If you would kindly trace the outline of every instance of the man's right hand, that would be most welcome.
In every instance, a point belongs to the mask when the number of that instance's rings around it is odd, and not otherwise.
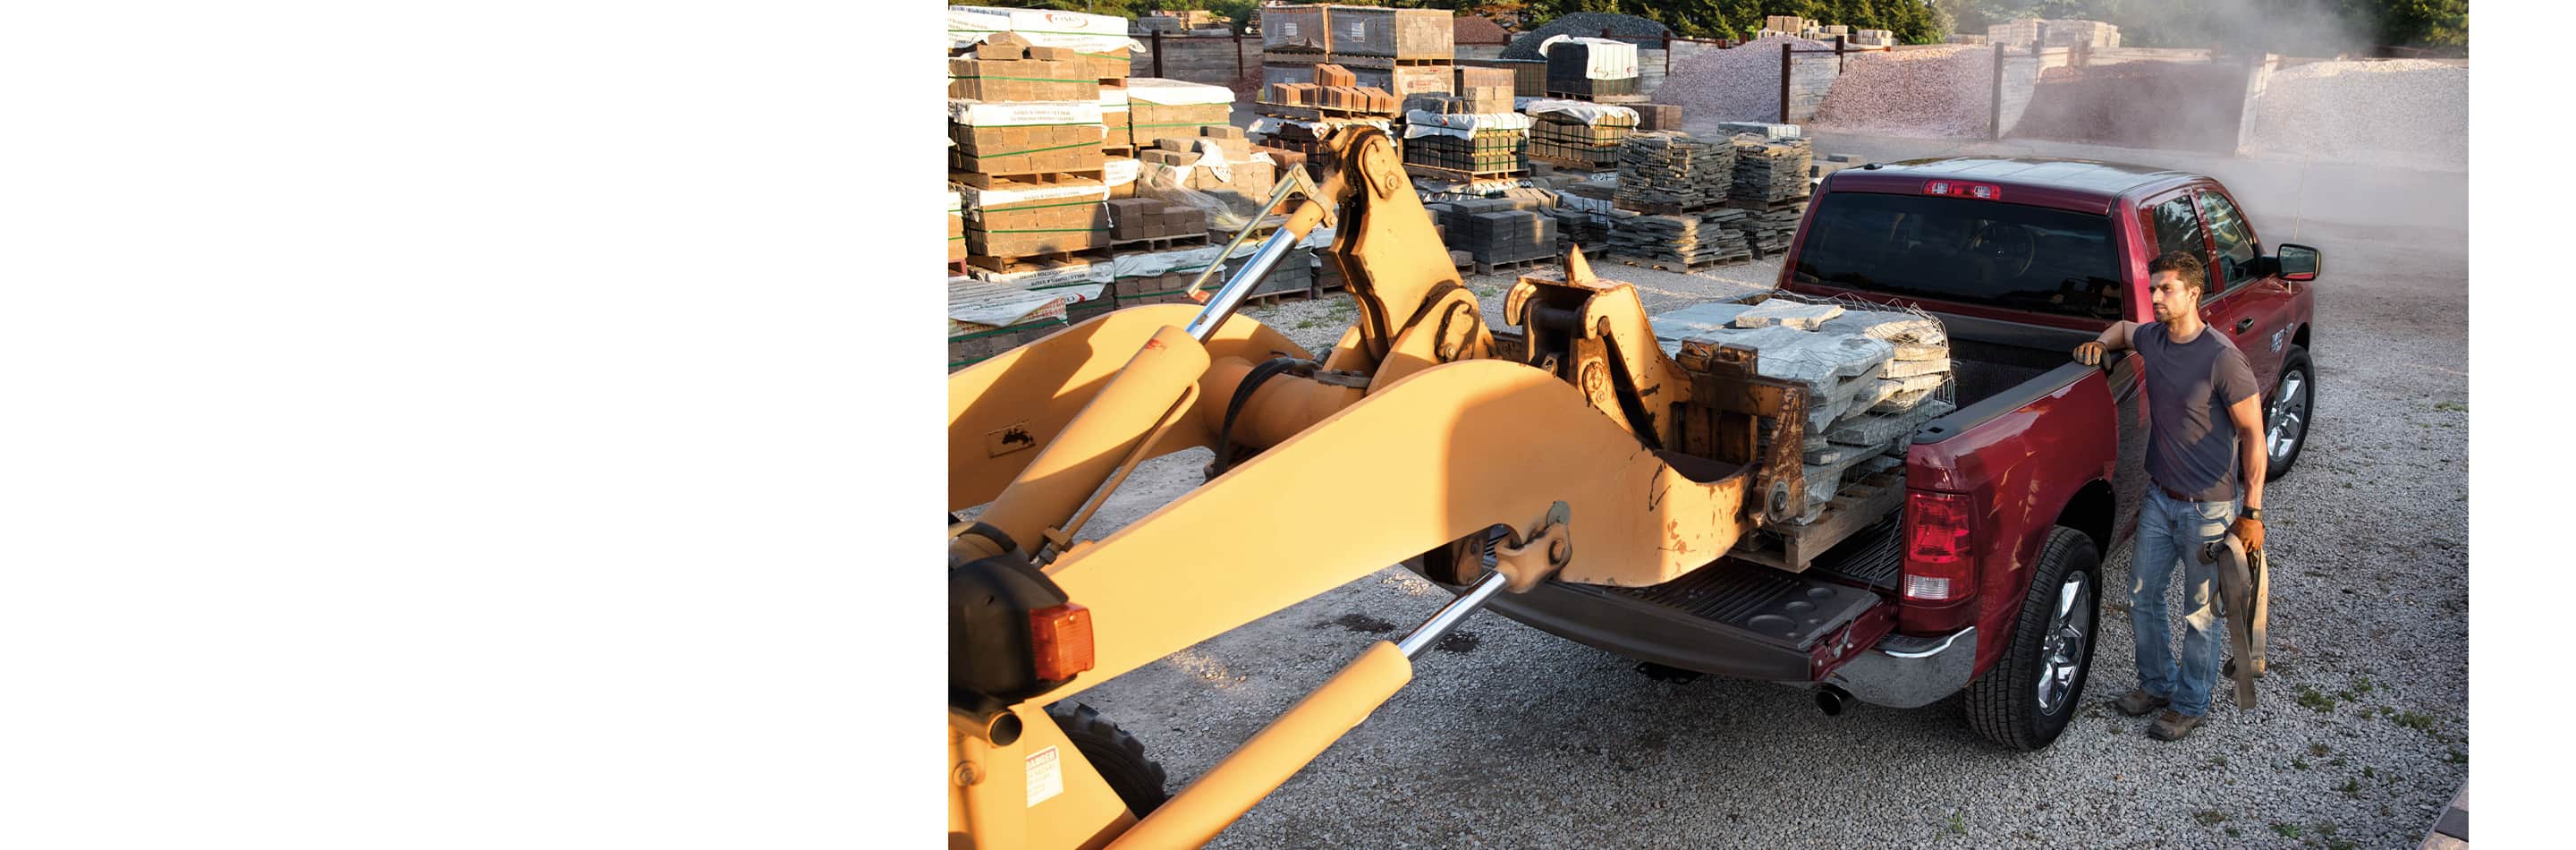
[[[2088,366],[2100,366],[2107,349],[2105,345],[2098,341],[2088,341],[2077,346],[2073,351],[2073,358],[2077,363]]]

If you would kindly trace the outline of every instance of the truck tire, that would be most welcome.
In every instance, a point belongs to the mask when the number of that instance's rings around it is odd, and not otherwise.
[[[2279,480],[2287,475],[2304,447],[2314,407],[2315,372],[2310,355],[2303,347],[2293,346],[2288,349],[2276,397],[2265,411],[2265,433],[2270,442],[2266,481]],[[2280,431],[2280,437],[2273,436],[2276,429]]]
[[[1147,758],[1142,743],[1088,705],[1078,703],[1050,705],[1048,713],[1080,753],[1103,778],[1136,817],[1143,818],[1169,798],[1165,790],[1166,772],[1162,766]]]
[[[2096,642],[2099,616],[2100,558],[2090,538],[2080,531],[2058,525],[2049,531],[2006,648],[1994,667],[1972,682],[1966,690],[1967,723],[1982,736],[2015,750],[2036,750],[2048,746],[2066,727],[2081,700]]]

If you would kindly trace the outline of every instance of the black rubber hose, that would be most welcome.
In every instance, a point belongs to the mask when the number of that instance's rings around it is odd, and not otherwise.
[[[1230,434],[1239,414],[1262,383],[1279,374],[1295,371],[1304,374],[1310,374],[1319,365],[1314,362],[1285,357],[1279,357],[1255,365],[1246,375],[1229,401],[1215,448],[1216,457],[1208,477],[1224,474],[1236,461]]]

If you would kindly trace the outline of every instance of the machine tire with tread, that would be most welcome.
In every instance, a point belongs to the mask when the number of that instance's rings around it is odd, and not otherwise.
[[[2004,653],[1993,668],[1969,684],[1964,696],[1968,724],[1983,737],[2016,750],[2037,750],[2048,746],[2069,724],[2081,700],[2098,636],[2101,580],[2100,558],[2090,537],[2074,529],[2058,525],[2049,531]],[[2042,711],[2038,691],[2048,655],[2046,636],[2056,625],[2058,600],[2070,574],[2084,573],[2092,590],[2080,604],[2086,607],[2083,641],[2071,685],[2053,711]]]
[[[1080,753],[1102,777],[1136,817],[1143,818],[1169,798],[1165,788],[1167,775],[1163,767],[1147,757],[1142,742],[1112,722],[1103,718],[1097,710],[1085,704],[1077,702],[1050,706],[1047,712]]]

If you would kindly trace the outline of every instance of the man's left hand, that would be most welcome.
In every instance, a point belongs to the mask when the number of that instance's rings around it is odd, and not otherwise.
[[[2264,549],[2264,526],[2261,520],[2248,517],[2238,517],[2230,528],[2230,533],[2239,538],[2247,550],[2251,551]]]

